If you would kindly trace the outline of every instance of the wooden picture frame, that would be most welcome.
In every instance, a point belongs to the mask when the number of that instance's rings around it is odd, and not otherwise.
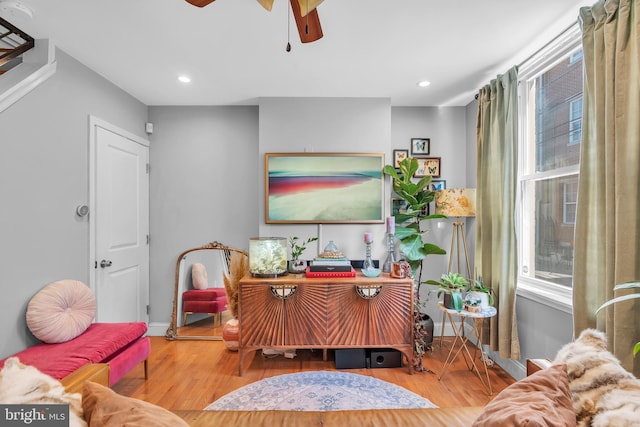
[[[430,154],[430,138],[411,138],[411,156],[424,156]]]
[[[409,157],[409,150],[397,149],[398,150],[393,150],[393,162],[394,168],[399,169],[399,165],[401,161]]]
[[[264,158],[265,184],[265,223],[307,223],[311,224],[334,223],[384,223],[384,177],[382,171],[384,164],[384,153],[266,153]]]
[[[440,177],[441,173],[441,157],[426,157],[424,158],[417,158],[418,164],[418,169],[413,176],[419,178],[425,176]]]

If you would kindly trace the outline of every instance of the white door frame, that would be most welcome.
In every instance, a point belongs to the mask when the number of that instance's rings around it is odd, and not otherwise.
[[[149,141],[92,115],[89,118],[89,222],[89,258],[90,262],[89,267],[89,286],[95,294],[97,283],[96,252],[96,242],[97,226],[92,217],[93,213],[96,212],[96,175],[97,167],[96,162],[97,140],[95,131],[96,127],[100,127],[129,139],[148,148],[150,145]]]

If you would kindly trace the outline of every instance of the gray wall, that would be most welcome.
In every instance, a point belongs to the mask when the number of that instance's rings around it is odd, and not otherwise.
[[[8,356],[36,342],[26,326],[25,315],[27,303],[34,294],[51,281],[65,279],[78,279],[88,284],[90,262],[89,257],[89,230],[87,218],[78,218],[74,212],[79,204],[88,204],[88,116],[94,115],[130,132],[145,137],[143,130],[147,115],[147,107],[126,93],[61,51],[56,50],[57,70],[53,76],[0,114],[0,198],[2,205],[0,212],[0,286],[2,293],[0,309],[0,357]]]
[[[257,235],[257,204],[261,202],[262,193],[257,185],[259,179],[258,150],[258,108],[254,106],[240,107],[149,107],[149,117],[154,126],[150,151],[150,231],[151,235],[150,256],[150,322],[156,334],[164,334],[172,311],[175,267],[178,255],[186,249],[201,246],[214,240],[233,247],[248,250],[248,238]]]

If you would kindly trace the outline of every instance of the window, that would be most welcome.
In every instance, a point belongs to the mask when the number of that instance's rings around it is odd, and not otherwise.
[[[575,144],[580,143],[582,135],[582,111],[583,107],[582,96],[579,97],[579,98],[570,102],[569,127],[569,144]]]
[[[519,123],[520,127],[518,228],[519,260],[518,290],[540,301],[558,305],[567,310],[571,310],[571,296],[573,264],[573,243],[578,183],[580,144],[582,136],[583,76],[583,65],[578,26],[574,25],[519,68]]]

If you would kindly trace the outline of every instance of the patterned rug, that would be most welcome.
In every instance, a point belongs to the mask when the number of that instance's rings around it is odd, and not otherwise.
[[[208,406],[205,410],[283,410],[306,411],[327,411],[357,409],[431,408],[436,406],[426,399],[397,385],[367,376],[333,371],[312,371],[277,376],[261,380],[238,389],[222,397]]]

